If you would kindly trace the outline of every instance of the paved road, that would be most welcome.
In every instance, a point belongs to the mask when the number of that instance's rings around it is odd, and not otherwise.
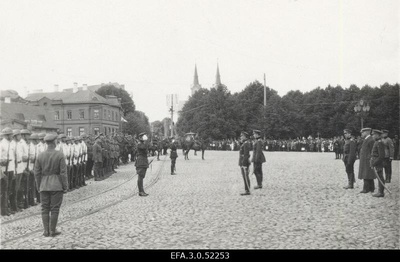
[[[106,180],[98,182],[90,181],[88,186],[66,194],[58,227],[63,234],[54,238],[42,237],[40,207],[33,207],[12,217],[2,218],[1,235],[1,249],[399,249],[400,230],[399,207],[399,161],[393,162],[393,181],[388,186],[393,194],[386,193],[385,198],[375,198],[368,194],[359,194],[363,183],[358,179],[354,190],[344,190],[347,180],[342,161],[334,159],[334,153],[266,152],[267,163],[263,164],[264,176],[264,189],[253,191],[251,196],[240,196],[244,188],[238,165],[238,152],[207,151],[204,160],[190,152],[190,161],[185,161],[181,151],[177,162],[177,176],[170,176],[170,160],[154,161],[145,178],[148,197],[138,197],[134,164],[119,167],[118,172]],[[254,174],[251,178],[252,187],[256,184]],[[354,168],[358,171],[358,160]]]

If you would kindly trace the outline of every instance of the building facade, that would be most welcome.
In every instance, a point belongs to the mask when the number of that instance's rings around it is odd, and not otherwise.
[[[90,90],[86,89],[81,89],[76,92],[69,90],[61,92],[43,93],[30,94],[25,98],[30,104],[40,106],[46,108],[52,112],[53,119],[60,131],[68,136],[78,136],[84,133],[96,135],[102,133],[108,135],[121,131],[121,125],[122,109],[120,100],[115,96],[107,96],[105,98]]]

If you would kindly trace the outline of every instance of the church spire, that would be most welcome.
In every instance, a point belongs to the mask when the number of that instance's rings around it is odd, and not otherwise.
[[[217,62],[217,67],[216,80],[215,85],[217,86],[221,85],[221,82],[219,70],[219,65]]]
[[[197,71],[197,66],[195,63],[195,67],[194,80],[193,85],[195,86],[199,85],[199,83]]]

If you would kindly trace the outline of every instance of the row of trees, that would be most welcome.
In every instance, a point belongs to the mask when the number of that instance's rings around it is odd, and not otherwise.
[[[183,134],[190,131],[199,133],[200,137],[218,139],[237,138],[242,130],[249,131],[256,129],[262,130],[266,138],[285,138],[306,137],[310,135],[314,137],[333,137],[343,133],[343,129],[348,128],[358,132],[360,128],[360,118],[354,111],[355,104],[362,99],[369,102],[370,110],[364,120],[364,126],[380,129],[388,129],[390,137],[399,133],[399,84],[390,85],[386,83],[379,87],[371,87],[367,85],[360,88],[353,84],[348,88],[327,86],[324,90],[319,87],[309,92],[291,91],[280,97],[274,89],[266,88],[267,105],[263,107],[264,87],[259,81],[251,82],[242,92],[231,94],[227,87],[223,85],[209,89],[201,89],[191,96],[183,108],[177,123],[178,133]]]

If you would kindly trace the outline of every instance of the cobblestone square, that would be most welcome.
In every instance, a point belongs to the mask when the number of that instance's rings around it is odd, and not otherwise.
[[[1,220],[1,249],[8,249],[399,249],[400,224],[399,213],[399,161],[393,161],[393,180],[387,185],[393,194],[386,193],[385,198],[375,198],[369,194],[359,194],[362,188],[362,181],[357,179],[354,190],[343,189],[347,182],[343,162],[330,153],[265,152],[267,162],[263,164],[264,180],[262,190],[252,190],[250,196],[241,196],[244,187],[238,163],[238,152],[222,151],[206,151],[205,160],[201,160],[201,153],[196,156],[191,152],[187,161],[179,150],[176,167],[178,175],[170,176],[170,160],[168,156],[160,156],[160,161],[154,160],[146,175],[145,186],[148,197],[138,197],[137,192],[137,178],[133,163],[118,168],[118,173],[100,182],[88,181],[88,186],[65,194],[58,227],[62,234],[54,238],[42,237],[40,206],[33,207],[15,215]],[[255,184],[255,176],[251,175],[252,189]],[[355,169],[357,177],[358,165],[356,160]]]

